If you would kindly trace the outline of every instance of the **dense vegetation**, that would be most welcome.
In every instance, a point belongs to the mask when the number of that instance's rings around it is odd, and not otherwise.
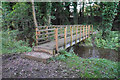
[[[116,32],[111,32],[111,31],[113,24],[116,25],[120,22],[120,15],[118,15],[120,12],[120,7],[119,7],[117,2],[99,2],[101,3],[95,2],[79,2],[78,5],[75,1],[74,3],[68,2],[63,3],[63,2],[50,3],[48,2],[44,3],[36,2],[34,6],[35,6],[36,16],[37,21],[38,25],[55,25],[53,24],[59,25],[80,24],[92,24],[94,25],[94,29],[100,31],[101,35],[99,36],[97,35],[96,45],[99,47],[107,46],[109,44],[106,42],[110,41],[113,42],[114,38],[115,38],[115,42],[116,44],[111,43],[109,48],[115,48],[115,46],[118,47],[117,41],[118,37],[115,37],[118,33]],[[17,41],[11,44],[14,44],[20,46],[22,46],[18,43],[20,39],[21,40],[24,42],[30,44],[27,46],[33,46],[35,42],[35,27],[33,19],[32,10],[32,6],[31,2],[13,2],[15,3],[9,2],[3,2],[2,5],[2,25],[1,27],[3,31],[4,35],[7,35],[12,32],[18,37],[10,39],[15,39]],[[7,49],[9,50],[8,46],[4,44],[2,44],[3,48],[3,52],[4,54],[4,49],[7,50]],[[6,36],[2,36],[3,39],[7,39],[4,37]],[[100,45],[102,41],[104,45]],[[9,35],[9,37],[14,37],[11,35]],[[111,41],[111,37],[113,37],[112,40],[113,41]],[[81,8],[76,8],[79,6]],[[7,52],[6,50],[5,54]],[[113,26],[116,27],[118,26]],[[15,52],[17,51],[12,51]],[[11,48],[10,50],[12,50]],[[8,37],[7,38],[8,40]]]

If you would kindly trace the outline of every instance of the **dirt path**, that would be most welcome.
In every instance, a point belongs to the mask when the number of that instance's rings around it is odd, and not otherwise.
[[[68,68],[64,62],[56,61],[51,61],[48,63],[38,62],[33,60],[25,59],[21,58],[21,54],[13,54],[11,55],[3,55],[2,58],[2,77],[5,78],[74,78],[74,77],[78,78],[80,76],[78,76],[76,71],[75,73],[72,69]]]

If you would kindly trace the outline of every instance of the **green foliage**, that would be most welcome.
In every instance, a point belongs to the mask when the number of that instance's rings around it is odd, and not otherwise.
[[[6,30],[8,31],[2,32],[2,52],[3,54],[12,53],[18,53],[25,52],[29,52],[33,49],[30,47],[29,48],[27,42],[25,42],[21,40],[17,41],[16,39],[18,30],[17,32],[17,30],[11,30],[13,31]]]
[[[88,46],[93,46],[92,43],[91,37],[89,37],[89,38],[85,40],[85,45]]]
[[[60,50],[62,51],[59,51],[60,54],[62,54],[56,57],[51,58],[51,60],[60,60],[65,61],[67,57],[68,59],[70,57],[74,54],[73,53],[69,53],[64,50]]]
[[[69,67],[73,69],[73,71],[78,71],[78,75],[79,73],[80,77],[85,78],[118,78],[118,71],[120,71],[120,69],[118,67],[119,63],[118,65],[118,62],[114,62],[106,59],[97,59],[99,58],[84,59],[79,57],[73,53],[69,53],[65,51],[60,51],[64,54],[62,54],[54,58],[55,59],[60,60],[66,62],[66,63],[68,66]],[[67,56],[66,58],[65,54],[70,54],[70,56]]]
[[[116,2],[117,3],[113,2],[102,2],[101,5],[101,13],[102,11],[101,15],[102,19],[102,23],[100,23],[100,27],[98,28],[102,29],[102,37],[105,38],[107,37],[105,36],[108,36],[110,31],[112,27],[113,21],[115,17],[116,14],[117,16],[117,9],[118,3]]]
[[[112,49],[118,50],[118,46],[119,48],[120,46],[118,42],[118,39],[119,35],[118,37],[119,32],[115,31],[110,31],[108,36],[106,36],[106,39],[103,39],[102,36],[102,32],[98,32],[100,33],[96,34],[95,43],[97,47],[107,48]]]

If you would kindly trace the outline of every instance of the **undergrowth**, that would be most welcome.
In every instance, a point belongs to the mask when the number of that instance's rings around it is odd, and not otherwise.
[[[62,53],[58,56],[50,59],[53,60],[57,60],[64,61],[68,66],[69,67],[73,69],[75,72],[76,70],[80,72],[77,73],[81,76],[79,77],[86,78],[118,78],[118,74],[119,76],[118,72],[120,72],[120,64],[117,63],[119,62],[114,62],[106,59],[94,58],[88,59],[84,59],[80,57],[79,57],[73,53],[67,52],[63,50],[59,52]]]
[[[93,35],[87,39],[85,40],[85,44],[88,46],[93,46],[92,43],[93,40],[91,39],[94,38],[94,42],[96,46],[96,47],[110,49],[114,49],[118,51],[119,46],[120,48],[119,39],[118,40],[119,36],[118,34],[120,33],[117,31],[110,31],[109,35],[105,37],[107,38],[105,39],[103,39],[102,36],[102,31],[97,32],[99,33]]]
[[[0,36],[1,35],[3,36],[1,38],[2,42],[1,40],[2,44],[1,47],[2,45],[2,54],[16,53],[29,52],[33,49],[30,47],[28,47],[28,43],[24,41],[20,40],[18,41],[16,40],[18,31],[16,30],[11,30],[13,31],[8,30],[7,31],[1,32]]]

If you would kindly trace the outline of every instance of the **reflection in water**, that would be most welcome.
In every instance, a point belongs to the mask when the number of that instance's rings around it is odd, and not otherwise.
[[[108,59],[114,61],[120,61],[118,58],[118,52],[114,50],[110,49],[106,49],[93,47],[84,46],[74,45],[76,46],[72,46],[73,50],[74,53],[83,58],[103,58]],[[71,47],[66,50],[69,51],[70,51]]]

